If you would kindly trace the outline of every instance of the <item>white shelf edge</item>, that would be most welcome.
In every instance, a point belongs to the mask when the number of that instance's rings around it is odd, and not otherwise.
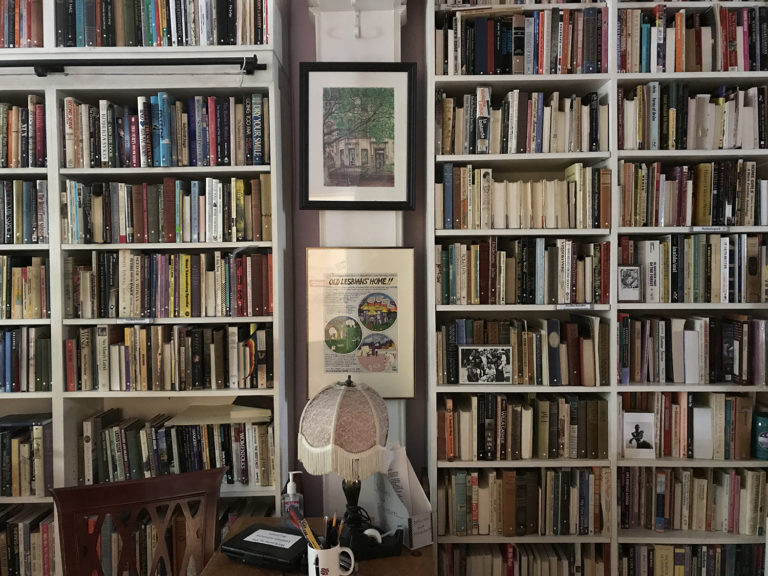
[[[7,400],[17,400],[40,399],[46,399],[50,400],[54,397],[52,392],[6,392],[0,391],[0,400],[4,401]]]
[[[503,393],[554,393],[558,392],[563,393],[607,393],[611,392],[611,388],[607,386],[549,386],[502,384],[448,384],[435,386],[436,393],[440,394],[467,393],[484,393],[488,392]]]
[[[31,319],[17,318],[15,319],[0,319],[0,328],[7,326],[19,326],[23,325],[28,326],[40,326],[51,325],[51,318]]]
[[[97,325],[97,324],[108,325],[132,325],[136,324],[140,325],[175,324],[190,324],[253,323],[269,323],[273,322],[273,316],[256,316],[252,317],[200,317],[178,318],[119,318],[65,319],[62,321],[63,325],[68,326]]]
[[[600,535],[579,535],[549,536],[538,535],[516,536],[511,537],[503,536],[476,535],[472,536],[446,536],[437,536],[437,543],[469,544],[476,543],[496,543],[500,544],[507,543],[528,543],[532,544],[541,543],[608,543],[612,540],[610,536]]]
[[[270,165],[255,165],[251,166],[189,166],[149,167],[141,168],[137,167],[117,168],[61,168],[59,172],[64,177],[93,176],[117,176],[152,175],[164,176],[177,174],[182,175],[186,174],[193,175],[224,175],[235,172],[249,173],[247,172],[259,173],[272,171]]]
[[[618,531],[618,540],[619,544],[627,543],[650,544],[667,544],[671,543],[684,544],[714,544],[718,543],[729,544],[741,543],[746,544],[759,544],[765,542],[765,536],[750,536],[717,532],[668,530],[658,533],[650,530],[640,529],[624,529]]]
[[[111,398],[188,398],[193,397],[214,398],[218,397],[229,398],[240,396],[260,396],[271,397],[276,396],[275,388],[265,389],[228,389],[221,389],[190,390],[184,391],[162,390],[122,391],[66,391],[62,393],[64,399],[74,400],[88,398],[100,398],[104,399]]]
[[[555,228],[505,229],[441,229],[435,230],[435,237],[464,237],[487,236],[560,236],[564,235],[575,236],[602,236],[611,234],[609,229],[597,228],[571,229]]]
[[[99,244],[62,244],[61,251],[90,251],[127,250],[141,251],[152,250],[173,250],[175,251],[184,249],[201,250],[229,249],[236,250],[243,250],[259,248],[272,248],[272,241],[240,241],[238,242],[189,242],[167,243],[163,242],[151,243],[121,243]],[[2,252],[2,245],[0,245],[0,252]]]
[[[453,162],[458,163],[469,163],[476,164],[506,162],[516,162],[559,161],[567,163],[573,163],[588,160],[608,160],[611,156],[610,152],[575,152],[571,153],[497,154],[445,155],[437,155],[434,160],[439,163]]]
[[[717,460],[695,459],[673,458],[643,459],[633,459],[619,458],[615,461],[618,467],[646,467],[669,468],[730,468],[757,467],[768,466],[768,461],[752,459],[748,460]]]
[[[585,305],[575,304],[524,305],[520,304],[505,304],[501,305],[436,305],[436,312],[460,312],[464,313],[483,312],[540,312],[555,311],[578,312],[606,311],[610,310],[610,305],[606,304]]]
[[[611,461],[608,459],[550,459],[546,460],[542,459],[522,459],[520,460],[467,461],[455,460],[451,462],[447,461],[438,461],[438,469],[444,469],[465,468],[469,469],[482,468],[570,468],[593,467],[610,467]]]

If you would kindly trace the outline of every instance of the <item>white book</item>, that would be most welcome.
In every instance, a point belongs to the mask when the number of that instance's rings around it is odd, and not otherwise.
[[[665,71],[668,72],[675,72],[675,66],[676,53],[675,46],[675,28],[673,26],[666,29],[666,42],[665,44],[666,48]]]
[[[228,382],[229,388],[238,388],[238,354],[237,331],[237,326],[228,326],[227,328],[228,364]]]
[[[711,460],[713,455],[712,408],[704,406],[694,406],[693,411],[693,454],[694,458]]]
[[[491,227],[494,229],[502,229],[507,228],[507,182],[497,182],[493,181],[493,192],[491,218]],[[439,221],[435,216],[435,222],[442,222],[442,214]],[[436,193],[436,199],[438,197]]]
[[[96,374],[97,382],[95,388],[102,391],[110,390],[110,357],[108,327],[105,325],[96,325],[96,340],[95,344],[96,354]]]
[[[109,347],[109,391],[120,391],[122,387],[121,373],[120,369],[121,365],[121,360],[123,357],[122,349],[120,344],[111,344]]]
[[[519,181],[513,181],[511,182],[505,181],[505,186],[507,198],[506,207],[507,205],[507,228],[512,229],[517,229],[521,228],[521,212],[520,208],[521,202],[520,196],[521,194]],[[768,181],[761,181],[767,183],[766,190],[768,190]],[[766,212],[768,215],[768,208],[766,208]]]
[[[694,330],[683,330],[683,343],[684,383],[689,384],[695,384],[699,383],[700,366],[699,353],[699,334]]]
[[[542,153],[550,153],[550,139],[552,115],[552,108],[546,105],[543,110],[542,131]]]

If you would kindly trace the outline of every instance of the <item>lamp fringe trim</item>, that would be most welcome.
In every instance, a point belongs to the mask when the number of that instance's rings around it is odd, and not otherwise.
[[[298,458],[302,463],[307,472],[313,475],[321,475],[331,472],[335,472],[347,480],[363,479],[377,472],[386,473],[388,468],[388,450],[384,447],[377,445],[362,453],[351,453],[337,446],[314,447],[308,444],[303,436],[299,436],[298,446]]]

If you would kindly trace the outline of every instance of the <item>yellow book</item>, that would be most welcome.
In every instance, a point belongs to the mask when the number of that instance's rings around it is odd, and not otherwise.
[[[18,267],[13,267],[11,274],[11,293],[12,297],[11,318],[14,319],[19,319],[23,318],[23,289],[22,268]]]

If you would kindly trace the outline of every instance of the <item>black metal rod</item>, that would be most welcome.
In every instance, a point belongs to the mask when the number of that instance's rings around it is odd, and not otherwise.
[[[170,58],[166,57],[158,58],[154,57],[148,58],[124,58],[118,57],[114,58],[73,60],[53,59],[5,60],[0,60],[0,68],[32,67],[38,77],[43,77],[55,72],[64,73],[64,66],[77,67],[106,66],[172,66],[195,65],[237,65],[246,74],[252,74],[257,70],[263,70],[267,68],[266,64],[258,63],[258,57],[254,54],[253,56],[239,57],[190,57]]]

